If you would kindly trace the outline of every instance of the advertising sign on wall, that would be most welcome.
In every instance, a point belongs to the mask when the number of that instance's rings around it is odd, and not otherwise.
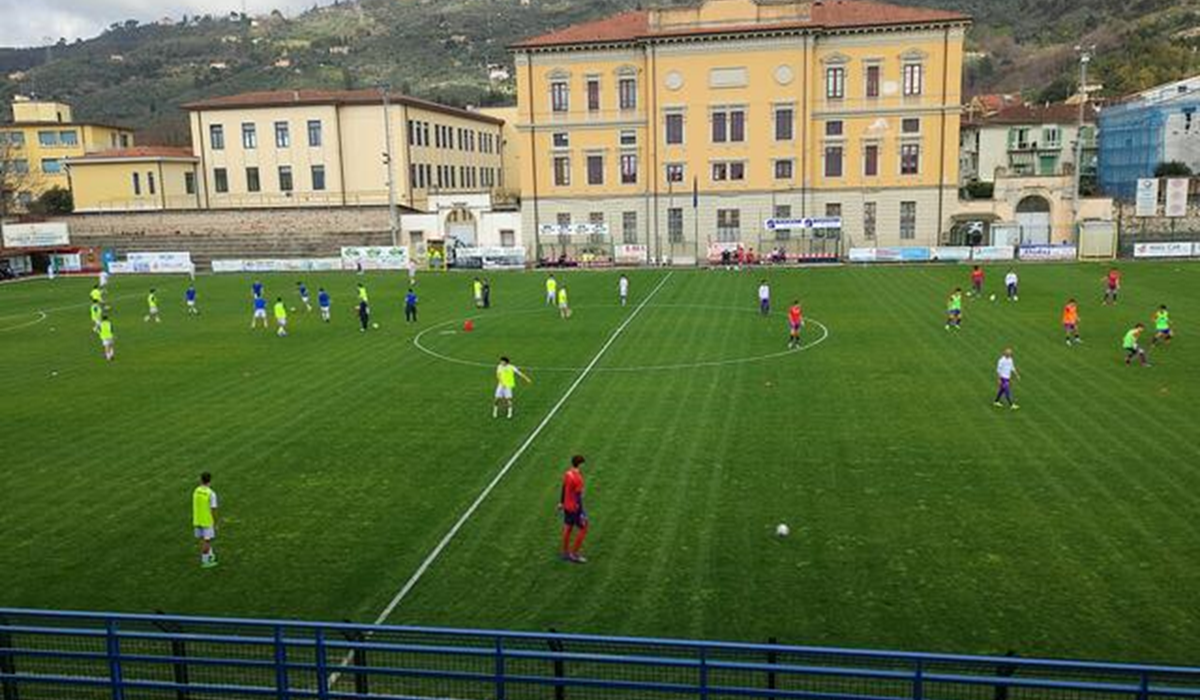
[[[938,261],[966,261],[971,259],[972,252],[970,247],[964,246],[955,246],[951,247],[936,247],[932,249],[932,259]]]
[[[1024,245],[1019,247],[1018,256],[1021,260],[1042,261],[1063,261],[1076,260],[1078,256],[1078,248],[1073,245],[1053,245],[1044,244],[1040,245]]]
[[[649,253],[648,246],[643,245],[624,244],[615,246],[614,251],[614,258],[616,263],[621,264],[642,264],[648,261]]]
[[[1139,217],[1150,217],[1157,216],[1159,191],[1159,182],[1157,178],[1141,178],[1137,180],[1135,215]]]
[[[52,247],[69,245],[69,235],[67,223],[46,222],[44,223],[18,224],[7,224],[3,226],[3,245],[10,248],[27,247]]]
[[[186,274],[195,271],[189,252],[133,252],[126,255],[125,266],[116,268],[121,271],[134,274]],[[114,266],[110,263],[110,272],[118,272],[111,268]]]
[[[341,247],[341,257],[344,269],[356,269],[359,265],[365,270],[398,270],[406,268],[409,260],[407,247],[399,246],[357,246],[353,247]]]
[[[1189,257],[1196,254],[1198,250],[1196,243],[1188,242],[1161,242],[1159,243],[1139,243],[1134,245],[1134,257],[1139,258],[1154,258]]]
[[[972,250],[972,259],[978,261],[996,261],[1013,260],[1015,257],[1015,249],[1011,246],[986,246],[982,247],[977,247]]]
[[[1165,205],[1165,216],[1170,217],[1185,217],[1187,213],[1189,192],[1189,178],[1171,178],[1166,180]]]

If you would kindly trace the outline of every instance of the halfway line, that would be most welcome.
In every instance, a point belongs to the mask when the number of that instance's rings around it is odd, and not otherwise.
[[[522,456],[602,358],[625,329],[664,285],[674,272],[668,272],[646,297],[616,329],[544,418],[446,534],[375,620],[374,625],[382,625],[417,584],[461,529]]]

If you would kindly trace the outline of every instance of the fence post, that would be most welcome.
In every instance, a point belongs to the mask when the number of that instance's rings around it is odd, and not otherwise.
[[[187,661],[181,660],[187,658],[187,650],[186,643],[181,639],[170,639],[171,656],[175,658],[172,662],[173,680],[176,685],[185,686],[189,685],[189,673]],[[164,632],[170,634],[181,634],[183,630],[181,626],[175,623],[167,621],[156,621],[154,625]],[[189,700],[190,694],[185,687],[176,688],[176,700]],[[157,615],[166,615],[163,610],[155,610]]]
[[[565,676],[565,661],[560,657],[554,659],[552,663],[553,667],[553,675],[556,680],[554,696],[556,700],[565,700],[566,696],[566,687],[561,683]],[[552,638],[547,640],[547,644],[551,652],[557,654],[562,654],[565,649],[561,641],[557,639]],[[550,628],[549,632],[552,634],[558,634],[557,630]]]
[[[1138,700],[1150,700],[1150,690],[1149,686],[1150,680],[1148,672],[1142,671],[1140,678],[1138,694]]]
[[[276,625],[274,629],[274,659],[276,675],[276,695],[279,700],[288,700],[289,696],[288,688],[289,684],[287,662],[287,656],[282,625]]]
[[[777,690],[777,675],[774,669],[767,672],[767,690]],[[778,653],[773,649],[767,650],[767,664],[774,665],[778,663]],[[774,637],[770,637],[767,644],[773,646],[778,644],[778,640]],[[767,696],[769,700],[775,700],[775,696],[772,694]]]
[[[703,700],[707,700],[708,696],[708,677],[707,654],[707,647],[701,647],[699,661],[699,697]]]
[[[322,700],[326,700],[329,696],[329,680],[327,672],[327,649],[325,645],[324,629],[318,627],[315,631],[315,662],[317,677],[317,696]]]
[[[8,624],[8,619],[0,616],[0,674],[6,675],[0,682],[3,700],[18,700],[19,694],[17,680],[7,677],[15,675],[15,659],[10,650],[15,649],[11,634],[5,629]]]
[[[915,670],[913,685],[913,700],[923,700],[924,696],[923,681],[923,661],[917,659]]]
[[[355,670],[354,675],[355,695],[365,697],[370,695],[369,682],[369,677],[366,673]],[[350,655],[351,665],[360,668],[366,667],[367,661],[367,651],[357,647],[352,649]],[[342,633],[348,642],[359,643],[365,641],[365,636],[360,630],[348,630]]]
[[[505,700],[506,696],[505,671],[505,661],[503,653],[503,638],[498,635],[495,639],[495,686],[496,692],[495,696],[496,700]]]
[[[117,623],[115,619],[108,619],[106,623],[106,651],[109,669],[111,689],[112,700],[124,700],[124,690]]]
[[[996,670],[996,675],[1000,678],[1009,678],[1013,676],[1018,668],[1013,664],[1000,664]],[[994,696],[994,700],[1008,700],[1010,690],[1010,686],[1006,683],[999,683],[995,685]],[[1009,649],[1004,656],[1009,657],[1016,657],[1015,651]]]

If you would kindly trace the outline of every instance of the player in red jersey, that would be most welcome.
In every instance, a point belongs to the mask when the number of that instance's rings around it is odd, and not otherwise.
[[[586,461],[582,455],[574,455],[571,460],[571,466],[564,474],[558,510],[562,512],[564,524],[562,532],[561,559],[575,563],[586,563],[586,558],[579,553],[587,534],[589,523],[583,504],[584,480],[580,468]],[[578,531],[572,547],[571,539],[572,533],[578,527]]]
[[[800,344],[800,331],[804,324],[803,311],[800,303],[797,299],[790,308],[788,314],[788,319],[790,334],[788,348],[793,349],[798,348]]]
[[[1105,279],[1105,290],[1103,302],[1106,305],[1116,304],[1121,283],[1121,272],[1115,267],[1110,269]]]
[[[980,266],[976,265],[971,272],[972,294],[976,296],[981,296],[982,294],[985,274]]]

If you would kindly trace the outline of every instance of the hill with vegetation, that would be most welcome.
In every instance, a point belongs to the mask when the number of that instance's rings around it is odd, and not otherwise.
[[[147,25],[133,21],[115,23],[96,38],[34,49],[0,49],[0,101],[24,92],[71,102],[81,117],[139,126],[144,137],[167,143],[184,143],[187,133],[177,105],[190,100],[245,91],[299,87],[356,88],[386,83],[411,94],[458,105],[486,105],[512,102],[511,59],[505,47],[517,39],[636,7],[641,0],[359,0],[315,8],[296,16],[191,16]],[[1096,80],[1107,94],[1120,94],[1200,71],[1200,0],[894,0],[899,2],[964,10],[977,18],[969,40],[967,92],[1019,91],[1034,100],[1057,99],[1075,89],[1075,44],[1097,45]]]

